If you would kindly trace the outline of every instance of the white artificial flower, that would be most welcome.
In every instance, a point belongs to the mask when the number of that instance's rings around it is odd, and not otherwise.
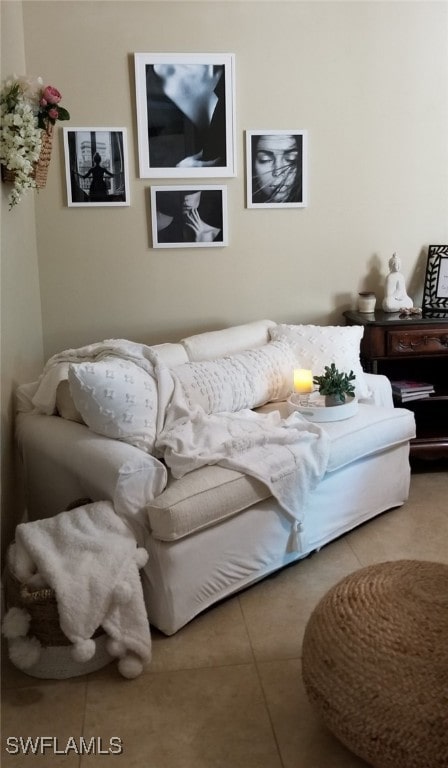
[[[34,169],[34,163],[38,160],[41,148],[41,130],[38,126],[38,93],[42,83],[41,79],[34,80],[22,78],[5,81],[0,97],[1,130],[0,135],[0,162],[8,169],[15,172],[14,186],[8,198],[10,208],[14,207],[20,200],[26,190],[37,187],[33,177]]]

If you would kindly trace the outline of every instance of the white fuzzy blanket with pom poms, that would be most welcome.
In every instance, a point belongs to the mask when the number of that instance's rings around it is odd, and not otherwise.
[[[42,580],[55,591],[61,629],[73,644],[73,657],[78,661],[88,661],[95,653],[95,644],[91,637],[100,625],[109,636],[108,651],[119,658],[118,668],[125,677],[136,677],[151,658],[151,639],[139,571],[147,562],[147,551],[137,546],[134,534],[116,514],[111,503],[106,500],[84,505],[51,518],[18,525],[10,564],[16,577],[23,583],[35,585]]]

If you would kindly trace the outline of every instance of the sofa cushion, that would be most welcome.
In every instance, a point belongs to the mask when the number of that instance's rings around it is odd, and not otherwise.
[[[203,333],[184,338],[181,342],[184,346],[190,361],[198,361],[211,360],[264,345],[269,342],[269,328],[276,325],[274,321],[268,320],[261,320],[220,330]]]
[[[210,465],[196,470],[177,480],[170,479],[166,488],[162,494],[148,504],[147,511],[152,534],[155,538],[168,541],[181,538],[193,532],[217,523],[271,496],[268,487],[258,480],[236,471],[215,465]]]
[[[382,451],[409,440],[415,437],[415,421],[413,413],[407,409],[393,408],[383,408],[360,404],[356,416],[345,420],[327,423],[320,423],[330,436],[331,446],[327,471],[333,471],[341,468],[357,460]]]
[[[92,363],[71,364],[68,373],[70,390],[75,406],[88,426],[98,434],[121,440],[151,453],[154,448],[156,433],[156,423],[158,399],[156,382],[149,374],[132,362],[119,359],[114,356]]]
[[[283,400],[292,390],[294,363],[294,355],[291,345],[283,340],[271,342],[261,347],[211,361],[193,362],[172,369],[173,375],[180,385],[190,410],[199,405],[208,414],[223,412],[236,412],[243,409],[250,409],[272,400]]]
[[[403,408],[385,407],[359,403],[357,413],[350,418],[332,422],[319,422],[319,426],[325,430],[330,438],[330,453],[327,468],[328,472],[337,470],[359,459],[379,452],[409,440],[415,437],[415,421],[413,412]],[[267,413],[274,409],[278,409],[283,418],[289,417],[292,409],[286,401],[285,403],[267,404],[256,410],[261,413]]]
[[[270,335],[272,339],[288,339],[293,346],[297,357],[296,367],[312,370],[314,376],[323,375],[325,367],[334,362],[338,370],[348,372],[352,370],[356,376],[355,387],[355,392],[358,398],[368,398],[371,394],[360,361],[360,344],[364,331],[363,326],[334,326],[292,325],[280,324],[270,329]]]
[[[200,468],[177,480],[170,479],[164,492],[146,507],[153,537],[167,541],[178,539],[222,521],[267,498],[271,495],[267,487],[259,481],[236,471],[214,465]],[[413,413],[405,409],[382,408],[360,404],[358,412],[354,417],[339,422],[321,423],[330,436],[330,452],[328,472],[335,471],[349,464],[406,442],[416,435]],[[288,415],[287,403],[261,407],[260,412],[266,412],[278,407],[283,417]]]

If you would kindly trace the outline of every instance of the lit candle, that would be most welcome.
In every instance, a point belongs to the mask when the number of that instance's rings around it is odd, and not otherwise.
[[[311,393],[313,390],[313,376],[311,370],[303,369],[294,369],[294,390],[296,393],[303,394]]]

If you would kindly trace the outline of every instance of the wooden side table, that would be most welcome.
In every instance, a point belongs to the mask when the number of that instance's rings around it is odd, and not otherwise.
[[[418,458],[448,458],[448,319],[414,316],[400,318],[398,313],[388,313],[378,310],[371,314],[366,314],[347,310],[343,314],[347,325],[364,325],[364,336],[361,343],[361,362],[365,371],[384,374],[391,380],[409,379],[429,382],[434,385],[435,394],[426,399],[407,402],[402,406],[414,411],[417,429],[417,436],[411,443],[411,456]]]

